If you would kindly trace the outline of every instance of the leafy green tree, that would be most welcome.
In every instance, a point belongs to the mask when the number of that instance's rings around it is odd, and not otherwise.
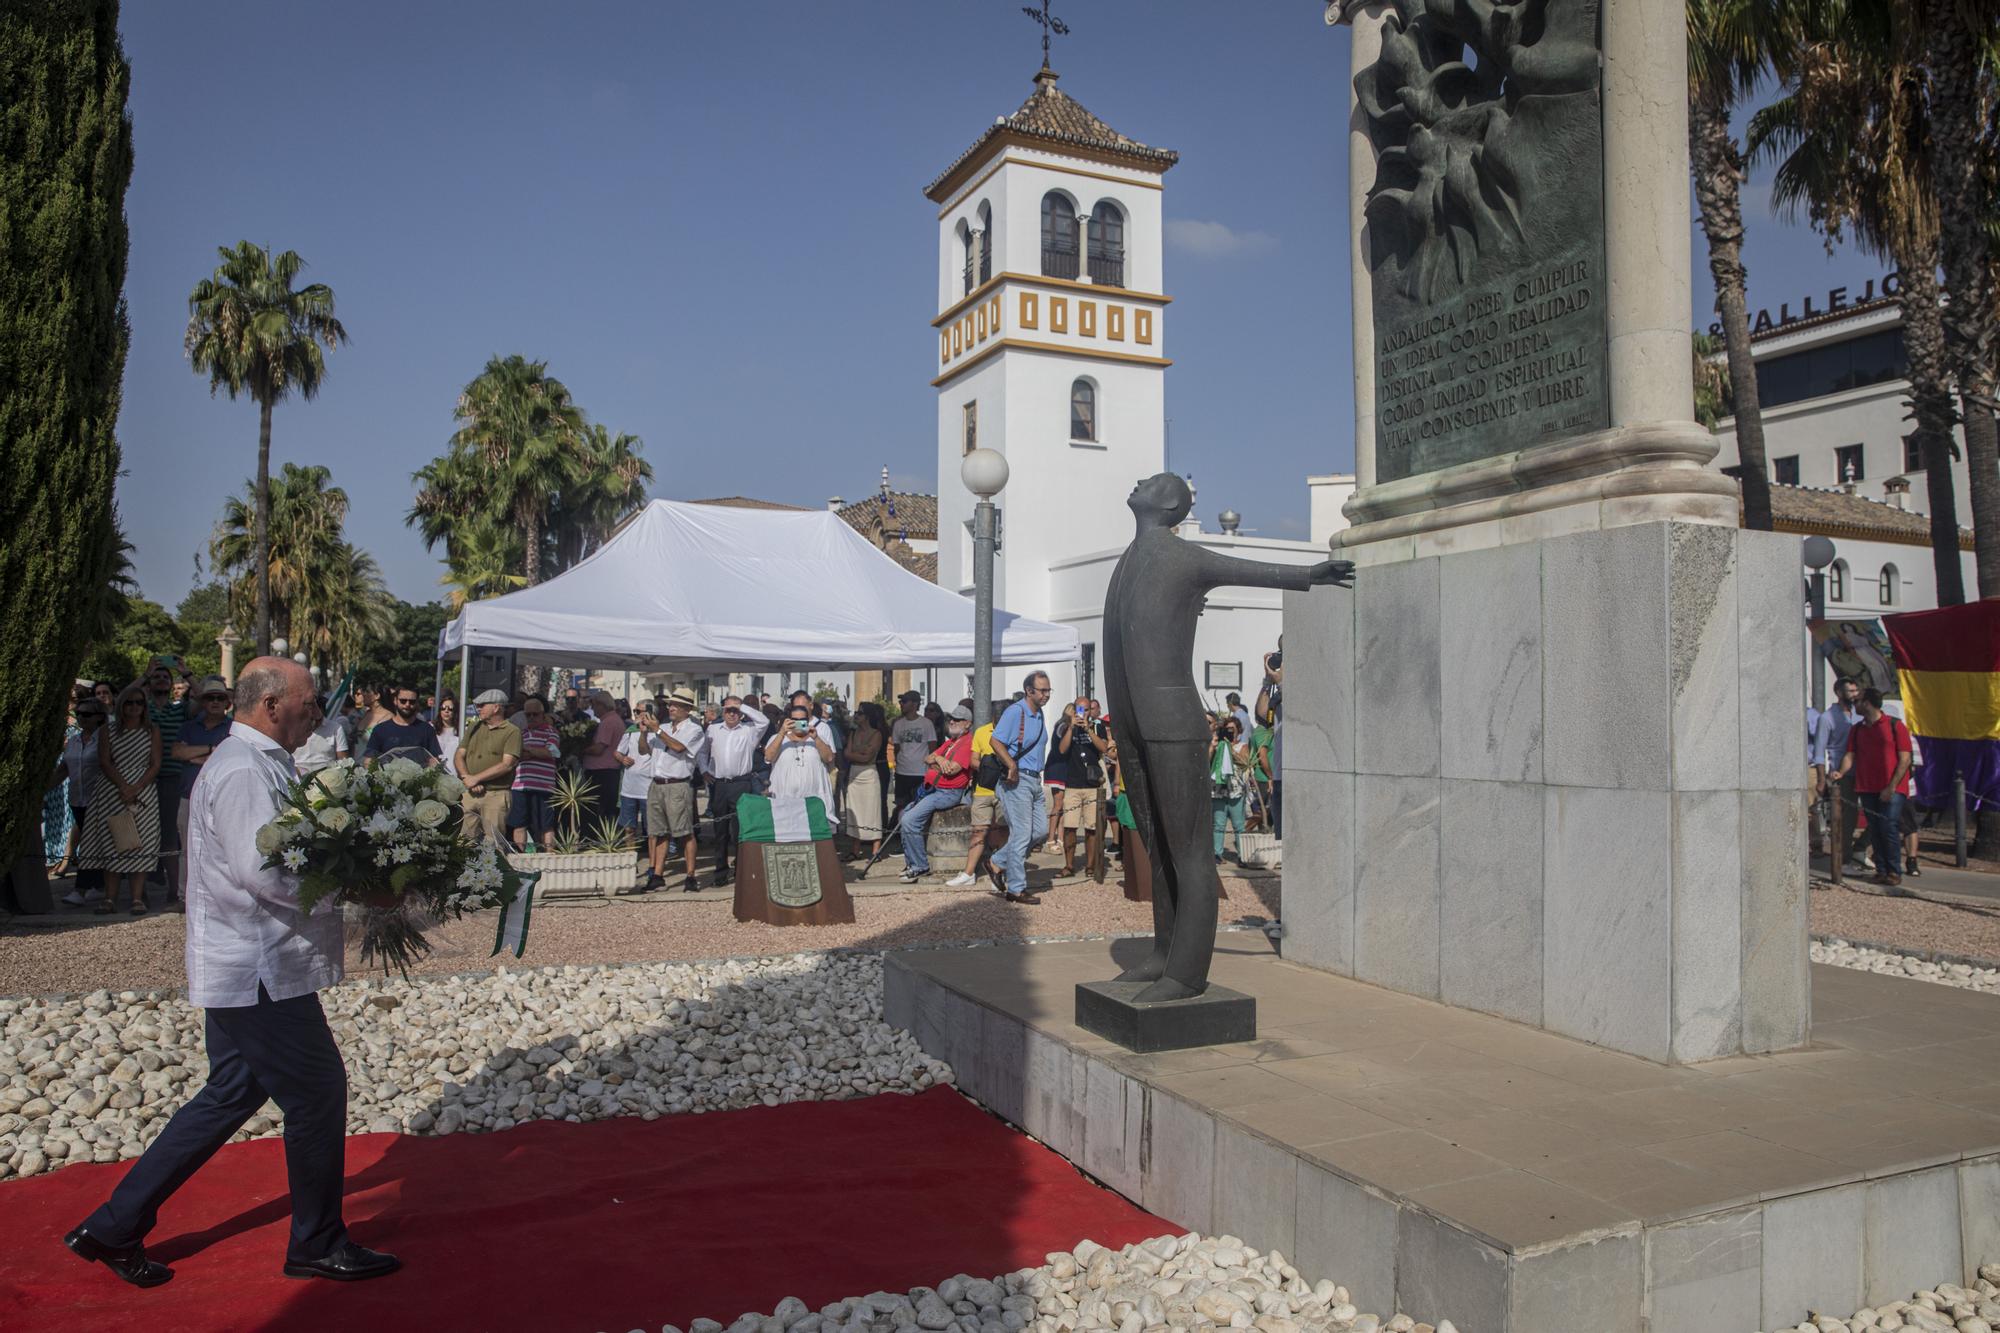
[[[1729,125],[1732,112],[1754,89],[1769,67],[1769,0],[1687,0],[1690,156],[1700,220],[1707,242],[1734,401],[1745,527],[1764,530],[1772,529],[1769,471],[1747,315],[1747,280],[1742,257],[1743,231],[1740,190],[1745,178],[1745,157]]]
[[[155,654],[168,653],[185,655],[190,645],[183,629],[161,605],[138,596],[126,599],[120,615],[107,636],[92,644],[78,674],[89,679],[110,681],[116,690],[138,679]],[[61,708],[55,711],[60,723]]]
[[[1923,39],[1904,0],[1791,0],[1783,12],[1782,41],[1790,74],[1781,96],[1751,117],[1747,142],[1753,158],[1776,160],[1772,200],[1786,216],[1802,212],[1830,243],[1848,237],[1867,252],[1890,259],[1903,278],[1899,297],[1909,369],[1912,430],[1925,470],[1932,553],[1940,606],[1965,601],[1952,461],[1957,455],[1952,385],[1944,355],[1942,309],[1937,279],[1938,227],[1921,51]]]
[[[117,35],[117,0],[11,0],[0,8],[0,535],[0,584],[7,606],[0,669],[0,845],[6,857],[23,844],[39,816],[46,766],[61,744],[65,699],[88,641],[90,619],[114,572],[118,541],[112,502],[120,455],[115,432],[129,335],[122,296],[129,242],[123,203],[132,168],[132,135],[127,112],[130,72]]]
[[[430,693],[436,675],[436,647],[440,633],[452,615],[443,603],[412,604],[396,599],[389,608],[391,624],[389,633],[375,640],[355,664],[359,678],[368,681],[391,681],[411,686],[421,693]]]
[[[446,572],[438,581],[449,588],[448,605],[455,614],[468,602],[502,594],[526,586],[525,576],[517,572],[522,564],[518,534],[511,529],[483,518],[473,518],[456,526],[447,544]]]
[[[186,640],[185,658],[196,675],[218,674],[220,670],[220,650],[217,641],[225,625],[231,624],[228,587],[223,581],[217,580],[194,587],[175,608],[174,617]]]
[[[247,392],[259,407],[259,438],[251,531],[255,594],[255,640],[258,653],[268,652],[271,636],[269,553],[267,547],[270,519],[269,464],[273,407],[295,392],[308,401],[317,395],[327,373],[323,354],[348,338],[334,311],[334,293],[318,282],[296,290],[292,285],[306,264],[294,251],[273,256],[245,239],[234,248],[218,247],[222,263],[190,292],[185,347],[195,372],[209,376],[211,393],[224,389],[232,399]]]

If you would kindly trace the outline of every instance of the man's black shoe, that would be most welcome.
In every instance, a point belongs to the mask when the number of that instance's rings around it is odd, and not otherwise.
[[[663,876],[658,873],[649,873],[643,887],[643,891],[651,891],[664,887],[665,881]]]
[[[323,1257],[309,1260],[287,1259],[283,1266],[284,1275],[295,1278],[320,1277],[340,1281],[358,1281],[387,1275],[401,1268],[401,1261],[393,1255],[370,1250],[349,1241]]]
[[[64,1244],[85,1261],[102,1263],[121,1279],[138,1287],[147,1288],[163,1284],[172,1278],[173,1270],[146,1257],[143,1244],[120,1247],[109,1246],[93,1236],[81,1225],[64,1236]]]
[[[724,867],[716,872],[713,881],[713,885],[718,888],[727,886],[732,883],[732,874],[728,867]]]

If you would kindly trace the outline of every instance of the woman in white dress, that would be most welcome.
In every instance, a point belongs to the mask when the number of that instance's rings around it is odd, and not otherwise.
[[[831,774],[835,752],[806,705],[795,701],[785,721],[776,727],[765,746],[765,757],[771,769],[770,792],[773,797],[819,797],[830,816],[834,807]]]
[[[460,742],[457,720],[457,699],[450,695],[446,695],[437,701],[433,726],[440,746],[440,759],[447,773],[452,772],[452,758]]]

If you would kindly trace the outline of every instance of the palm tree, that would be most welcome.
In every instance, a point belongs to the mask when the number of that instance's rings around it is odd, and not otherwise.
[[[184,347],[196,373],[209,375],[211,393],[224,388],[232,399],[245,391],[259,404],[260,418],[252,539],[255,569],[256,641],[259,655],[270,651],[270,582],[267,544],[270,530],[269,465],[273,406],[296,390],[307,401],[316,396],[326,374],[323,352],[348,339],[346,331],[334,314],[334,293],[324,283],[292,288],[305,262],[292,250],[275,256],[246,240],[217,250],[223,263],[191,291]]]
[[[1698,423],[1712,430],[1719,421],[1731,414],[1731,387],[1727,360],[1722,358],[1726,348],[1721,338],[1697,330],[1691,336],[1695,407],[1695,416]]]
[[[1690,152],[1696,198],[1708,247],[1735,405],[1735,420],[1746,528],[1769,530],[1772,526],[1769,472],[1747,316],[1746,276],[1742,258],[1743,228],[1740,193],[1745,174],[1745,157],[1730,129],[1731,112],[1759,81],[1768,67],[1767,34],[1771,23],[1765,0],[1687,0]]]
[[[481,518],[457,524],[447,541],[447,571],[438,581],[449,588],[448,601],[453,612],[461,611],[468,602],[508,592],[525,585],[525,576],[516,572],[522,564],[518,535],[511,529]]]
[[[597,549],[621,522],[645,502],[646,484],[654,478],[651,465],[637,453],[642,441],[626,432],[613,436],[602,424],[585,425],[577,469],[561,495],[551,522],[553,572],[559,572],[578,563]]]
[[[285,463],[275,479],[267,478],[264,497],[265,539],[261,544],[255,538],[257,507],[252,486],[249,494],[229,497],[210,543],[210,562],[217,571],[230,575],[232,618],[254,597],[260,598],[265,615],[275,601],[286,636],[295,640],[295,651],[306,648],[299,636],[312,589],[336,560],[349,503],[344,489],[329,485],[331,473],[325,466]]]
[[[339,668],[354,664],[371,644],[394,635],[393,601],[376,560],[368,553],[342,540],[314,571],[294,624],[302,639],[301,646],[331,679]]]
[[[1983,0],[1908,0],[1916,11],[1924,63],[1928,71],[1932,177],[1938,203],[1939,251],[1950,300],[1943,313],[1944,354],[1957,386],[1966,441],[1978,587],[1981,598],[2000,596],[2000,431],[1996,431],[1996,353],[2000,353],[2000,311],[1996,311],[1992,216],[1997,128],[1988,113],[1995,96],[1996,49],[2000,47],[2000,12]],[[1981,807],[1981,846],[2000,838],[2000,812]]]
[[[490,360],[481,375],[465,387],[454,414],[463,424],[453,437],[453,450],[462,452],[476,476],[469,478],[462,468],[454,479],[476,481],[478,505],[467,507],[474,495],[460,494],[459,518],[475,509],[505,516],[519,531],[527,586],[542,582],[546,539],[552,509],[577,470],[584,420],[563,383],[547,374],[546,362],[530,362],[517,355]]]
[[[1899,299],[1909,366],[1914,439],[1924,463],[1934,565],[1940,606],[1965,601],[1952,461],[1957,456],[1950,377],[1944,361],[1941,307],[1936,279],[1938,230],[1919,44],[1908,7],[1898,0],[1810,0],[1787,9],[1783,41],[1790,76],[1786,93],[1751,117],[1748,139],[1752,158],[1778,158],[1772,200],[1789,217],[1802,209],[1830,243],[1849,235],[1867,252],[1890,259],[1903,277]]]

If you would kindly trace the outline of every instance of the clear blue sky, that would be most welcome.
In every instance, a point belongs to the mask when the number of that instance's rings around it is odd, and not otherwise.
[[[1040,58],[1038,31],[1013,0],[892,0],[888,3],[377,3],[304,5],[127,0],[123,17],[136,137],[128,292],[133,334],[120,427],[127,470],[119,495],[145,593],[172,606],[187,590],[222,502],[254,469],[255,406],[212,397],[181,354],[188,291],[239,238],[298,251],[335,293],[353,344],[338,351],[319,399],[277,409],[273,459],[326,463],[352,499],[349,536],[376,555],[397,595],[433,598],[440,567],[403,524],[414,470],[445,447],[456,393],[495,354],[545,359],[596,421],[642,436],[661,496],[742,494],[806,504],[869,491],[886,463],[900,486],[933,489],[935,210],[919,191],[996,117],[1020,105]],[[1180,0],[1072,0],[1055,8],[1075,29],[1055,49],[1064,89],[1120,131],[1183,155],[1166,180],[1167,290],[1175,296],[1167,387],[1173,466],[1194,476],[1205,516],[1231,505],[1263,534],[1304,535],[1307,474],[1352,468],[1344,187],[1347,41],[1307,0],[1228,5]],[[1774,222],[1752,189],[1753,306],[1876,273],[1865,256],[1825,257],[1816,236]],[[1695,317],[1706,325],[1711,297],[1699,247]]]

